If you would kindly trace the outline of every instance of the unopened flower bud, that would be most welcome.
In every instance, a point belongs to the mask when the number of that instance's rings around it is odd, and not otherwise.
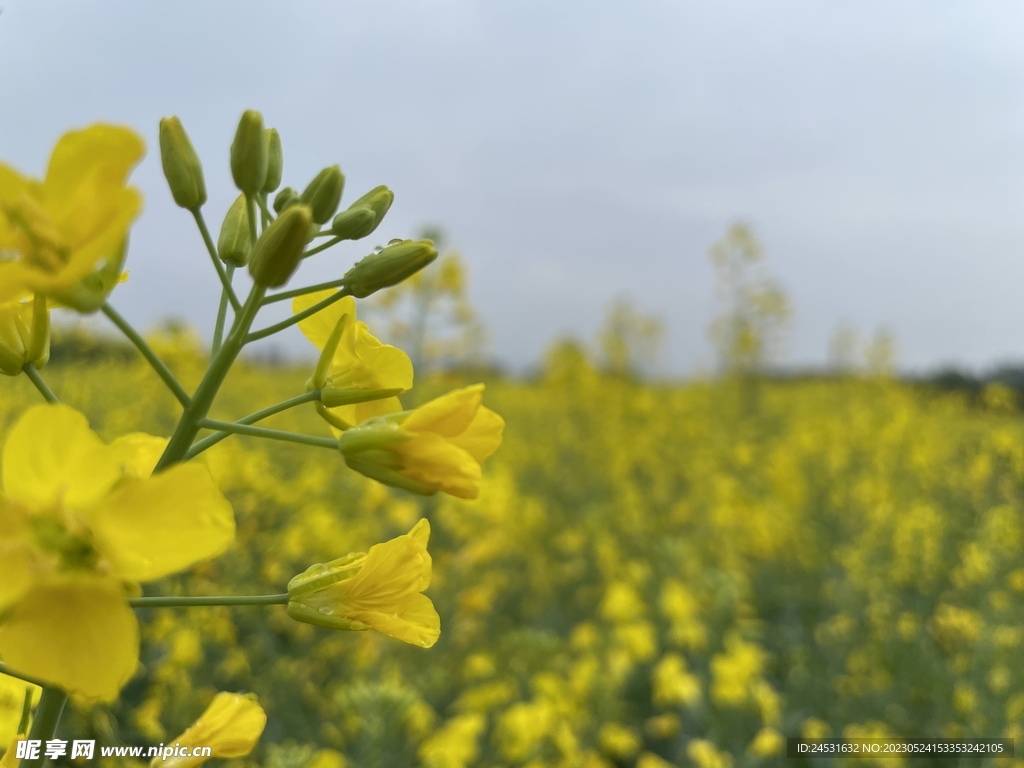
[[[206,202],[207,196],[201,162],[178,117],[160,119],[159,130],[159,140],[163,170],[174,200],[177,205],[188,210],[196,210]]]
[[[0,373],[11,376],[18,376],[25,364],[32,363],[37,367],[41,367],[49,360],[50,344],[50,329],[49,314],[44,296],[38,294],[31,302],[11,302],[0,305]]]
[[[340,213],[334,218],[332,225],[332,231],[339,239],[355,240],[363,238],[372,233],[379,225],[388,211],[394,199],[394,193],[386,186],[382,185],[375,188],[355,201],[347,210]]]
[[[234,182],[243,193],[251,195],[261,191],[268,175],[268,151],[264,133],[263,119],[261,114],[254,110],[246,110],[241,117],[230,151],[230,165]]]
[[[312,213],[309,206],[298,204],[288,208],[262,233],[252,250],[249,265],[250,273],[256,283],[269,287],[278,287],[284,284],[292,275],[300,262],[312,221]]]
[[[325,224],[337,210],[343,191],[345,178],[339,166],[335,165],[324,169],[310,182],[301,195],[301,202],[308,205],[312,208],[314,221],[318,224]]]
[[[299,202],[299,196],[296,190],[290,187],[285,187],[279,191],[275,197],[273,204],[275,212],[279,214],[288,207]]]
[[[263,193],[270,193],[277,189],[281,182],[283,173],[283,150],[279,133],[274,127],[264,130],[264,135],[267,151],[268,162],[267,173],[262,189]]]
[[[239,195],[229,208],[222,224],[218,240],[218,254],[222,260],[237,267],[246,264],[253,244],[246,199],[245,195]]]
[[[403,240],[388,246],[382,250],[369,255],[355,264],[344,276],[345,285],[356,298],[362,298],[398,283],[427,266],[436,259],[438,253],[430,240],[415,241]]]

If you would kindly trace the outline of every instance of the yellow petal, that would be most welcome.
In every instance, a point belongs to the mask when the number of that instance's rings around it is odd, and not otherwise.
[[[53,576],[34,585],[14,607],[0,626],[0,657],[14,670],[54,684],[80,697],[92,700],[113,701],[138,667],[139,631],[134,614],[127,604],[120,584],[111,578],[79,573],[68,573]]]
[[[82,228],[88,223],[88,231],[65,233],[71,249],[67,262],[59,271],[51,272],[32,270],[25,276],[25,283],[30,290],[54,295],[60,301],[61,295],[69,291],[104,264],[118,257],[121,252],[131,225],[142,209],[142,197],[133,189],[125,189],[117,192],[107,211],[94,215],[85,211],[81,217],[72,217]],[[0,298],[5,295],[0,287]]]
[[[168,439],[139,432],[126,435],[116,439],[110,444],[110,448],[114,454],[124,473],[137,478],[146,478],[151,475],[156,464],[166,447]]]
[[[233,540],[235,528],[232,507],[219,490],[206,467],[195,463],[176,465],[148,479],[126,479],[104,498],[93,514],[91,526],[96,547],[112,564],[118,577],[130,581],[147,581],[171,574],[221,553]]]
[[[430,432],[447,437],[453,437],[465,431],[473,420],[481,404],[484,384],[477,384],[450,392],[415,409],[401,425],[404,430],[414,432]]]
[[[430,585],[432,561],[426,546],[429,535],[429,522],[422,520],[407,534],[371,547],[359,572],[352,578],[333,585],[323,592],[333,598],[329,604],[346,617],[400,640],[425,647],[433,645],[440,633],[440,620],[430,600],[420,593]]]
[[[430,599],[426,595],[418,594],[408,598],[400,613],[388,613],[381,611],[353,609],[347,612],[348,617],[382,633],[404,642],[426,648],[432,647],[440,636],[440,619]]]
[[[399,471],[406,477],[459,498],[472,499],[478,497],[481,474],[480,464],[467,452],[438,435],[428,432],[418,434],[412,439],[396,444],[389,449],[402,456],[403,466]]]
[[[501,416],[485,407],[480,407],[473,420],[464,432],[454,437],[449,438],[450,442],[465,450],[480,463],[495,452],[502,442],[502,435],[505,423]]]
[[[356,308],[354,297],[345,297],[299,322],[299,328],[303,333],[317,348],[322,350],[343,315],[348,314],[355,320]],[[336,293],[333,289],[323,291],[295,297],[292,304],[293,314],[297,314],[311,307]]]
[[[143,156],[145,149],[144,143],[139,135],[125,127],[103,124],[95,124],[84,129],[71,131],[63,135],[52,152],[42,190],[45,204],[50,211],[59,211],[75,198],[83,186],[106,188],[115,188],[123,186],[131,170]]]
[[[25,411],[12,429],[4,446],[2,476],[6,496],[34,511],[49,509],[60,501],[71,509],[82,510],[90,508],[108,491],[120,475],[120,468],[112,452],[89,427],[84,416],[66,405],[36,405]]]
[[[202,715],[189,728],[176,738],[168,742],[190,747],[209,746],[212,754],[208,757],[171,757],[167,759],[154,758],[150,766],[167,766],[171,768],[192,768],[211,758],[233,758],[246,756],[251,752],[261,735],[266,723],[266,714],[254,696],[220,692],[214,698]]]
[[[356,323],[354,337],[354,359],[344,360],[335,355],[335,364],[329,374],[329,379],[337,375],[337,369],[358,365],[361,370],[357,374],[356,379],[361,386],[368,389],[396,389],[407,390],[413,387],[413,366],[407,354],[394,346],[383,344],[370,333],[364,323]]]
[[[422,518],[412,528],[407,535],[417,542],[426,549],[428,543],[431,530],[429,522],[426,518]]]
[[[0,560],[3,564],[3,577],[0,581],[0,612],[15,603],[28,591],[35,579],[37,557],[32,547],[28,542],[20,540],[0,540]]]

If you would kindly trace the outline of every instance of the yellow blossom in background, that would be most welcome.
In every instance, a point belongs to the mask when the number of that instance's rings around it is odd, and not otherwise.
[[[465,768],[475,761],[479,753],[478,739],[486,724],[484,716],[477,713],[470,713],[457,716],[446,722],[420,746],[418,754],[426,768]]]
[[[395,396],[412,388],[414,370],[407,354],[398,348],[383,344],[370,333],[365,323],[357,321],[355,298],[345,297],[298,323],[302,333],[323,353],[309,385],[321,391],[321,402],[328,412],[325,416],[330,422],[340,421],[342,426],[350,427],[372,417],[401,411],[401,406]],[[293,301],[293,313],[298,314],[332,295],[333,291],[328,290],[296,297]]]
[[[312,566],[289,582],[288,614],[297,620],[335,629],[358,630],[372,629],[411,644],[430,648],[440,635],[440,619],[431,602],[422,592],[429,586],[431,575],[431,558],[427,550],[430,526],[426,519],[419,521],[409,533],[370,548],[368,554],[356,553],[327,563]]]
[[[643,752],[636,760],[635,768],[675,768],[675,764],[668,762],[656,754],[651,752]]]
[[[765,758],[779,755],[784,751],[786,743],[785,739],[780,732],[770,727],[764,727],[756,734],[754,739],[750,744],[748,749],[754,756]]]
[[[642,746],[643,741],[640,735],[633,729],[616,722],[608,722],[601,727],[598,734],[598,742],[604,752],[615,758],[628,758],[637,753]]]
[[[185,747],[211,747],[211,755],[192,757],[171,756],[166,759],[156,757],[150,762],[150,767],[165,766],[172,768],[193,768],[212,758],[236,758],[248,755],[256,745],[264,729],[267,719],[266,714],[254,695],[248,695],[220,692],[214,698],[202,715],[187,729],[175,739],[170,740],[167,744],[179,744]]]
[[[425,495],[441,491],[460,498],[472,499],[478,497],[481,477],[480,463],[494,452],[501,443],[504,421],[500,416],[482,405],[484,385],[478,384],[451,392],[408,412],[371,420],[343,434],[340,440],[340,448],[349,467],[376,480]]]
[[[34,292],[44,293],[59,302],[84,311],[95,310],[120,278],[129,227],[142,209],[142,197],[135,188],[125,186],[128,174],[144,153],[144,143],[134,131],[123,127],[99,124],[64,134],[54,149],[43,181],[28,178],[0,162],[0,262],[0,303],[21,299]]]
[[[717,749],[713,743],[704,739],[692,739],[687,746],[687,755],[698,768],[732,768],[733,764],[732,756],[727,752]]]
[[[673,653],[664,655],[654,667],[652,675],[652,695],[654,704],[659,707],[680,706],[692,706],[701,699],[701,684],[699,678],[688,672],[685,661],[680,655]]]
[[[113,700],[135,670],[138,657],[138,623],[125,598],[124,582],[146,582],[174,573],[222,552],[234,538],[233,511],[202,464],[183,464],[151,477],[153,436],[132,435],[107,445],[91,430],[82,414],[64,405],[38,405],[27,409],[8,434],[2,456],[3,495],[0,499],[0,547],[6,570],[0,591],[0,610],[6,611],[0,627],[0,658],[16,671],[54,683],[86,699]]]

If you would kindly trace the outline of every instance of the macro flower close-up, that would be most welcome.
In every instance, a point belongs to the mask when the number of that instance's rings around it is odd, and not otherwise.
[[[324,564],[316,564],[289,581],[288,613],[294,619],[331,628],[353,630],[373,629],[407,643],[428,648],[436,642],[440,633],[440,619],[430,600],[422,592],[430,585],[432,564],[427,548],[430,531],[429,521],[420,520],[408,533],[372,547],[365,553],[351,554]]]
[[[55,301],[85,311],[95,310],[120,278],[127,242],[128,230],[142,208],[142,198],[138,188],[127,186],[127,177],[144,154],[144,142],[134,131],[120,126],[97,124],[84,129],[68,132],[56,143],[43,180],[28,178],[10,166],[0,162],[0,282],[0,302],[12,301],[34,292],[43,293]]]
[[[4,554],[5,571],[0,601],[0,659],[14,670],[54,683],[87,699],[113,700],[137,668],[139,639],[136,618],[127,603],[124,583],[150,582],[221,553],[234,538],[234,520],[231,508],[202,464],[182,465],[151,476],[156,457],[152,444],[166,442],[148,435],[128,435],[107,445],[89,427],[83,415],[64,405],[36,405],[26,411],[3,438],[0,549]]]
[[[375,479],[421,494],[429,494],[441,491],[460,498],[473,499],[478,495],[481,475],[480,464],[501,445],[504,421],[499,415],[482,405],[484,385],[478,384],[448,393],[413,410],[364,422],[356,429],[343,433],[339,445],[347,464],[353,469]]]
[[[322,353],[310,385],[320,391],[320,401],[333,419],[346,427],[354,426],[369,417],[400,411],[401,404],[396,396],[413,387],[413,368],[407,354],[398,348],[382,343],[370,333],[365,323],[357,320],[355,299],[347,296],[299,322],[299,329]],[[303,295],[293,300],[293,312],[299,315],[335,293],[330,290]]]

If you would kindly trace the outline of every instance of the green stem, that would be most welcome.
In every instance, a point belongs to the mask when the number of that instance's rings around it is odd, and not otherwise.
[[[128,603],[134,608],[179,607],[206,606],[234,606],[287,604],[289,597],[288,593],[268,595],[216,596],[162,596],[129,598]]]
[[[342,238],[336,237],[304,253],[302,258],[307,258],[317,254],[341,242]]]
[[[250,194],[246,195],[247,216],[250,232],[251,240],[254,246],[258,238],[257,231],[256,211],[255,196]]]
[[[199,422],[206,417],[217,393],[232,365],[246,343],[246,336],[259,308],[267,287],[255,284],[240,312],[236,316],[231,329],[218,352],[213,358],[207,371],[186,408],[163,454],[155,467],[156,472],[185,459],[199,431]]]
[[[44,747],[45,742],[53,738],[68,697],[64,691],[53,687],[44,687],[39,700],[28,737],[29,740],[39,740]],[[23,759],[20,764],[20,768],[41,768],[45,761],[45,753],[41,747],[38,759]]]
[[[344,278],[339,279],[305,287],[282,292],[267,296],[263,301],[264,306],[265,305],[316,292],[332,288],[338,288],[343,287],[346,281]]]
[[[320,394],[318,389],[274,405],[239,419],[236,423],[246,425],[255,423],[278,413],[304,403],[319,400]],[[186,458],[191,459],[213,446],[232,434],[226,431],[222,431],[203,439],[193,445],[189,451]]]
[[[216,355],[222,343],[224,327],[226,318],[228,300],[226,291],[222,290],[214,334],[212,349],[212,355]],[[236,268],[234,264],[229,264],[226,269],[226,273],[229,283],[232,281],[233,275]]]
[[[49,684],[41,680],[12,670],[5,664],[0,661],[0,674],[10,676],[41,687],[45,687]]]
[[[189,396],[173,374],[142,337],[112,306],[105,302],[100,309],[125,335],[134,345],[164,382],[178,400],[182,406],[187,407],[190,401]]]
[[[342,298],[351,294],[350,289],[344,288],[331,296],[279,323],[249,334],[245,340],[247,344],[274,334],[291,326],[329,306]]]
[[[210,234],[200,208],[196,208],[192,212],[209,254],[220,279],[224,290],[235,312],[240,311],[241,305],[233,290]],[[255,226],[253,221],[250,226]]]
[[[327,448],[335,450],[338,448],[338,439],[320,437],[231,422],[203,419],[198,423],[200,428],[210,429],[237,434],[253,436]]]
[[[257,201],[260,208],[261,216],[261,226],[264,231],[273,220],[273,216],[270,213],[266,202],[268,194],[264,193],[257,196]]]
[[[23,366],[22,370],[43,396],[46,401],[53,404],[61,402],[52,391],[41,376],[33,363],[29,362]]]

